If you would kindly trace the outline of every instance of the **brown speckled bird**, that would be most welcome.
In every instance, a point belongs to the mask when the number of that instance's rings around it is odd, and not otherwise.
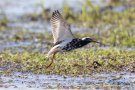
[[[50,67],[53,62],[53,60],[55,56],[56,53],[59,52],[64,52],[73,50],[84,46],[91,42],[99,43],[101,42],[98,42],[88,37],[82,38],[83,39],[75,38],[73,35],[71,31],[70,26],[63,18],[61,14],[60,14],[58,10],[57,10],[55,11],[54,11],[51,18],[52,32],[54,40],[54,48],[53,46],[49,52],[48,51],[48,56],[49,58],[52,54],[52,61],[47,67],[47,68]]]

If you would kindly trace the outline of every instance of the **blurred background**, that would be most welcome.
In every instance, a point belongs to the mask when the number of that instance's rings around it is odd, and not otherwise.
[[[18,0],[1,0],[0,3],[0,53],[4,50],[10,50],[14,52],[20,52],[26,50],[28,51],[43,52],[47,50],[49,46],[48,45],[53,40],[52,37],[51,33],[50,18],[53,10],[59,10],[71,26],[71,28],[73,32],[78,37],[89,36],[98,40],[110,46],[117,47],[119,47],[133,50],[135,46],[135,2],[132,0]]]
[[[20,88],[17,90],[23,90],[27,88],[36,88],[34,90],[43,90],[39,88],[52,89],[56,88],[61,89],[85,89],[90,88],[95,90],[99,89],[106,90],[134,90],[135,86],[135,0],[0,0],[0,86],[0,90],[6,90],[1,88],[10,88],[7,90],[14,90],[11,88]],[[60,12],[67,21],[71,25],[71,29],[76,37],[90,37],[95,39],[105,44],[105,46],[97,44],[92,43],[84,47],[79,50],[75,50],[66,54],[58,54],[56,59],[50,68],[46,69],[50,62],[46,57],[46,54],[52,46],[53,39],[52,37],[50,21],[51,15],[54,10],[59,10]]]

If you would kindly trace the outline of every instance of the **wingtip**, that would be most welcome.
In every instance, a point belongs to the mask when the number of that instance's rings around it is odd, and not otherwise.
[[[62,18],[62,16],[59,11],[60,10],[54,10],[52,14],[52,19],[53,19],[56,18],[54,19],[58,18]]]
[[[59,10],[55,10],[54,9],[53,14],[58,14],[56,13],[60,14]]]
[[[55,12],[59,12],[59,10],[55,10]]]

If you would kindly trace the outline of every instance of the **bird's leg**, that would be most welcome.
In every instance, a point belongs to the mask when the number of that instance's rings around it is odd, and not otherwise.
[[[51,59],[51,63],[45,68],[49,68],[52,64],[54,60],[56,53],[57,52],[53,53],[53,55]]]
[[[61,50],[57,45],[53,47],[48,53],[47,57],[50,57],[52,55],[51,61],[52,59],[51,63],[47,66],[47,68],[50,67],[54,60],[55,56],[56,53],[61,52],[63,51]]]

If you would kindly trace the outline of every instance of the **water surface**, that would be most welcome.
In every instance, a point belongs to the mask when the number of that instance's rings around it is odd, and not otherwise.
[[[116,89],[125,90],[133,90],[135,87],[135,74],[133,73],[122,72],[120,73],[104,73],[100,74],[82,75],[76,76],[58,75],[48,75],[42,74],[24,73],[17,72],[13,73],[9,76],[7,76],[1,75],[0,80],[1,81],[0,86],[1,88],[5,87],[10,88],[22,88],[24,90],[23,88],[39,88],[37,89],[39,90],[51,88],[58,88],[73,89],[77,88],[88,89],[88,88],[93,89],[98,89],[96,90],[102,89],[100,90],[108,88],[109,89],[113,89],[118,90]]]

